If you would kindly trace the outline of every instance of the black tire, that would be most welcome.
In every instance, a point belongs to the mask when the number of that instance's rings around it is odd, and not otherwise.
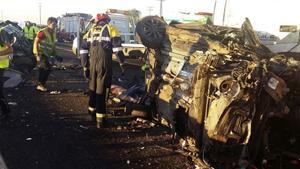
[[[138,22],[136,27],[136,31],[140,38],[143,44],[147,47],[155,49],[160,47],[166,35],[166,27],[167,25],[165,21],[159,17],[157,16],[146,16]]]

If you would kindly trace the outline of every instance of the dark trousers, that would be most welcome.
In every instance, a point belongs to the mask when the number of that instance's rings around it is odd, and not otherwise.
[[[94,91],[90,91],[89,106],[90,107],[95,108],[95,112],[98,113],[102,114],[106,114],[106,89],[102,94],[98,94]]]
[[[96,113],[105,114],[106,112],[106,101],[110,86],[111,86],[112,72],[112,54],[111,50],[106,50],[103,48],[101,43],[94,43],[90,49],[90,79],[89,84],[90,94],[89,107],[95,108],[96,109]]]
[[[6,114],[10,112],[10,110],[6,100],[4,96],[3,89],[4,79],[3,74],[4,76],[4,69],[1,69],[0,67],[0,103],[2,114]]]
[[[46,56],[42,55],[41,57],[41,61],[37,63],[38,69],[38,85],[45,85],[51,71],[51,64],[49,62],[49,58]]]
[[[38,80],[38,84],[45,85],[47,80],[48,80],[49,75],[51,71],[50,69],[46,68],[40,68],[38,69],[39,71]]]

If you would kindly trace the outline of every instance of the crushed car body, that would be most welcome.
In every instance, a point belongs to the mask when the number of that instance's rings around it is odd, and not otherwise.
[[[295,92],[299,92],[299,61],[291,59],[279,59],[284,56],[272,53],[268,48],[261,44],[248,19],[243,24],[241,29],[211,25],[183,24],[167,25],[159,16],[147,16],[138,22],[136,30],[143,44],[148,48],[146,52],[146,63],[148,67],[145,76],[147,91],[155,117],[162,123],[173,129],[180,137],[185,139],[190,144],[184,144],[184,147],[194,152],[202,168],[244,168],[262,165],[265,153],[265,149],[268,145],[267,140],[269,128],[269,122],[272,117],[280,117],[288,115],[292,111],[298,111],[295,116],[299,116],[299,110],[288,105],[287,101],[295,96]],[[290,83],[289,79],[294,79]]]

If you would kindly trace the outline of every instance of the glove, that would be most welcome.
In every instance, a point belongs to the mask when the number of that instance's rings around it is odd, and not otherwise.
[[[89,80],[90,78],[90,70],[88,68],[84,68],[84,75],[85,79]]]

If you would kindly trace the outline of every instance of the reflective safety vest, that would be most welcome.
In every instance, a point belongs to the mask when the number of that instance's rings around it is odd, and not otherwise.
[[[31,27],[25,26],[23,30],[24,30],[25,37],[28,39],[34,40],[33,39],[33,32],[31,31]]]
[[[111,38],[117,37],[120,36],[118,30],[113,26],[109,24],[105,24],[104,26],[99,25],[95,25],[84,35],[83,39],[85,39],[89,42],[99,41],[100,42],[102,41],[111,42]],[[105,28],[107,28],[108,32],[104,33]]]
[[[48,30],[48,28],[45,28],[41,30],[36,34],[39,34],[39,32],[43,32],[45,36],[44,39],[42,39],[38,45],[39,46],[36,45],[37,41],[35,39],[34,45],[33,52],[35,55],[39,54],[43,56],[49,57],[53,55],[54,55],[55,49],[56,35],[54,31],[52,35],[51,35]],[[38,38],[37,36],[36,38]],[[37,48],[35,47],[37,46]]]
[[[34,26],[31,26],[29,30],[29,39],[33,40],[38,32],[39,31],[38,27]]]
[[[0,68],[4,69],[2,68],[8,68],[9,66],[9,55],[11,54],[7,54],[5,55],[1,55],[0,58]],[[0,45],[0,51],[3,51],[7,48],[5,46]]]

